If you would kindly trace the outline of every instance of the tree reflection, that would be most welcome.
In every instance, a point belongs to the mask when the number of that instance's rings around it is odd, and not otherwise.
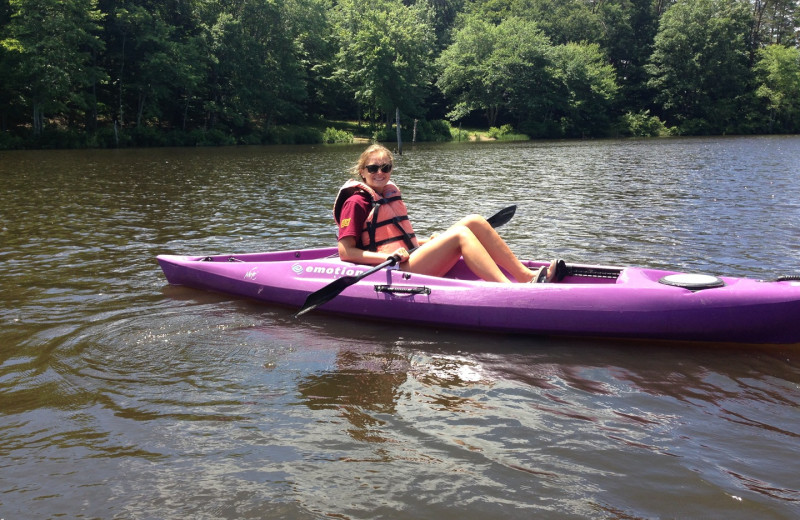
[[[388,438],[380,431],[386,422],[378,417],[382,414],[396,415],[398,402],[409,392],[416,395],[412,400],[425,402],[427,406],[437,411],[459,414],[468,413],[480,413],[486,406],[473,396],[458,395],[451,390],[474,385],[486,386],[489,382],[481,364],[463,356],[443,354],[436,355],[420,351],[395,347],[391,349],[347,347],[339,350],[336,356],[335,369],[324,372],[307,375],[298,386],[304,404],[313,410],[335,410],[352,425],[346,432],[355,440],[371,442],[387,442]],[[406,385],[411,378],[416,384]]]
[[[343,348],[337,353],[335,370],[309,375],[298,385],[298,390],[304,398],[304,403],[313,410],[334,409],[353,426],[346,431],[354,440],[370,442],[385,442],[389,440],[381,434],[380,429],[384,422],[373,414],[393,414],[396,410],[397,389],[407,380],[410,363],[410,354],[402,351],[378,351],[347,349]]]

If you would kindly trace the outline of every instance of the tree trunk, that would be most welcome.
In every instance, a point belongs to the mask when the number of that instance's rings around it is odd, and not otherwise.
[[[92,54],[93,61],[92,80],[92,90],[91,113],[90,120],[88,125],[93,132],[97,130],[98,114],[97,87],[97,53],[93,51]]]
[[[143,114],[143,110],[145,105],[146,96],[145,92],[140,90],[139,95],[137,111],[137,119],[136,126],[138,129],[141,125],[141,122]]]
[[[42,132],[43,128],[43,115],[41,111],[40,104],[34,100],[33,107],[33,132],[35,136],[40,136]]]
[[[119,82],[119,97],[118,101],[119,105],[119,111],[118,118],[120,126],[124,126],[123,92],[123,76],[125,64],[125,54],[126,40],[127,34],[123,32],[122,48],[121,55],[121,59],[118,82]]]
[[[397,146],[398,155],[402,155],[402,144],[401,131],[400,114],[399,107],[397,107],[395,117],[396,124]]]
[[[492,105],[487,108],[486,113],[487,120],[490,127],[494,127],[496,125],[496,121],[498,114],[500,108],[496,105]]]
[[[184,107],[182,122],[182,130],[186,132],[188,113],[190,102],[188,94],[186,97],[186,101]]]

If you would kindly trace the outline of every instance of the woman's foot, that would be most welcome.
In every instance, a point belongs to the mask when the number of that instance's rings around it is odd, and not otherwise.
[[[549,266],[541,266],[528,283],[549,283],[560,282],[567,275],[567,266],[563,259],[556,259],[558,260],[553,260]]]
[[[548,271],[548,266],[541,266],[538,270],[533,273],[533,277],[527,283],[542,283],[546,282],[547,275]]]

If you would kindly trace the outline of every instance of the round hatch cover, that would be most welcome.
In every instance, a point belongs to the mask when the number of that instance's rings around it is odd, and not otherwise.
[[[685,288],[692,290],[697,290],[725,286],[724,282],[719,278],[715,276],[700,274],[672,274],[662,278],[658,281],[663,284]]]

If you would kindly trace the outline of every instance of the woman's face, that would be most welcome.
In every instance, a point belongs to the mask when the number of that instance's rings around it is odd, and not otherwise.
[[[390,179],[393,166],[392,162],[385,153],[379,152],[375,152],[369,155],[362,168],[360,173],[366,184],[378,193],[382,193],[384,188]]]

